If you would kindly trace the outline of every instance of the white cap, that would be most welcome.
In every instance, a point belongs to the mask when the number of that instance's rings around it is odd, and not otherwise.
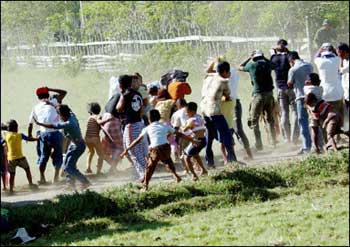
[[[324,48],[332,46],[331,43],[323,43],[321,47]]]
[[[263,52],[259,50],[255,50],[253,58],[254,56],[254,58],[257,57],[264,56]]]
[[[11,239],[20,238],[22,241],[21,245],[22,244],[23,244],[33,240],[37,238],[35,237],[30,237],[27,232],[25,228],[19,228],[17,231],[16,235]]]
[[[321,56],[331,55],[334,53],[331,51],[323,51],[321,54]]]

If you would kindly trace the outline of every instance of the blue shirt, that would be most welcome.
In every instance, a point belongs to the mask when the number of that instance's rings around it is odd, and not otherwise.
[[[293,83],[294,91],[296,95],[296,100],[304,98],[304,89],[305,81],[307,78],[309,74],[313,72],[313,68],[311,64],[300,59],[301,60],[296,60],[294,66],[289,70],[288,75],[288,81],[292,82]]]
[[[63,129],[63,132],[65,136],[69,138],[73,141],[78,141],[82,140],[82,136],[78,120],[77,119],[73,113],[71,115],[66,122],[60,122],[54,125],[56,129]]]

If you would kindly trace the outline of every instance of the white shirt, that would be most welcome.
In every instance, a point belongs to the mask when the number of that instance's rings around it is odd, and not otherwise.
[[[236,70],[232,68],[231,67],[230,73],[231,71],[231,75],[229,80],[230,96],[232,100],[234,100],[238,98],[238,86],[239,76]]]
[[[318,69],[321,82],[320,86],[324,87],[323,88],[323,99],[328,102],[341,100],[343,96],[344,92],[340,81],[338,75],[338,70],[340,62],[340,61],[339,57],[335,56],[333,57],[317,57],[314,61]]]
[[[173,128],[163,123],[156,121],[158,122],[153,122],[143,129],[141,133],[140,132],[140,136],[143,136],[147,134],[149,136],[150,142],[149,148],[153,148],[161,145],[169,143],[167,138],[168,134],[172,134],[176,131]]]
[[[309,85],[305,85],[304,88],[304,94],[307,95],[310,93],[313,93],[319,101],[320,100],[322,99],[323,92],[323,88],[320,86]]]
[[[343,62],[341,69],[340,67],[340,72],[342,75],[342,85],[344,93],[344,98],[349,101],[349,60],[344,59]]]
[[[188,119],[188,117],[185,110],[185,106],[184,108],[178,110],[172,115],[171,120],[171,124],[174,128],[178,127],[179,128],[186,125],[186,123]],[[188,131],[184,132],[180,130],[180,132],[184,133],[185,134],[190,134],[190,131]]]
[[[116,77],[112,76],[109,81],[109,99],[116,93],[120,93],[119,82],[119,77]]]
[[[34,123],[34,117],[38,122],[48,124],[57,124],[60,120],[59,116],[54,106],[50,105],[45,102],[41,101],[36,105],[34,106],[29,118],[29,123]],[[40,126],[40,131],[43,132],[48,132],[57,131],[57,129],[46,128],[42,126]],[[58,105],[58,103],[56,99],[50,99],[50,103],[54,105]]]

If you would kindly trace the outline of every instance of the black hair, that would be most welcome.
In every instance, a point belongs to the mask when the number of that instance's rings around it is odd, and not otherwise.
[[[300,59],[298,52],[294,51],[290,51],[288,54],[288,60],[290,61],[291,60],[295,60]]]
[[[317,86],[319,86],[321,81],[318,74],[316,73],[310,73],[308,76],[307,80],[310,80],[312,85]]]
[[[281,45],[286,46],[288,45],[287,41],[283,39],[279,39],[281,40],[278,40],[277,45]]]
[[[37,96],[39,100],[43,99],[47,99],[51,96],[50,95],[46,93],[44,93],[37,95]]]
[[[69,105],[62,104],[58,106],[57,109],[59,113],[59,114],[67,118],[70,117],[71,113],[71,109],[67,106]]]
[[[339,43],[337,47],[337,49],[338,49],[345,52],[350,53],[350,52],[348,44],[344,43]]]
[[[133,78],[132,76],[128,75],[121,75],[119,78],[119,83],[121,87],[121,88],[126,89],[130,88],[132,84]]]
[[[160,114],[158,110],[154,109],[152,109],[151,111],[150,109],[149,116],[150,122],[152,122],[159,121],[160,119]]]
[[[306,95],[305,98],[305,103],[309,105],[311,103],[317,102],[318,101],[316,95],[312,93],[310,93]]]
[[[187,104],[186,100],[183,98],[181,98],[177,100],[181,107],[182,106],[186,106]]]
[[[159,88],[157,86],[153,86],[149,88],[148,93],[152,95],[154,94],[158,94]]]
[[[197,111],[197,104],[194,102],[189,102],[186,106],[187,109],[192,112],[196,113]]]
[[[224,72],[230,72],[230,64],[227,62],[226,61],[218,63],[217,68],[217,72],[220,74]]]
[[[100,105],[96,102],[92,102],[87,105],[88,113],[90,114],[94,114],[98,115],[101,111],[101,109]]]
[[[18,123],[15,121],[17,120],[11,119],[7,122],[6,126],[7,124],[7,130],[13,132],[17,131],[18,129]]]

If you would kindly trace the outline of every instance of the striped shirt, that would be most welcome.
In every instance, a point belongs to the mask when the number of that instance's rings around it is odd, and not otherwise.
[[[100,126],[97,122],[95,118],[92,116],[90,116],[88,120],[85,136],[85,140],[87,138],[99,138]]]

